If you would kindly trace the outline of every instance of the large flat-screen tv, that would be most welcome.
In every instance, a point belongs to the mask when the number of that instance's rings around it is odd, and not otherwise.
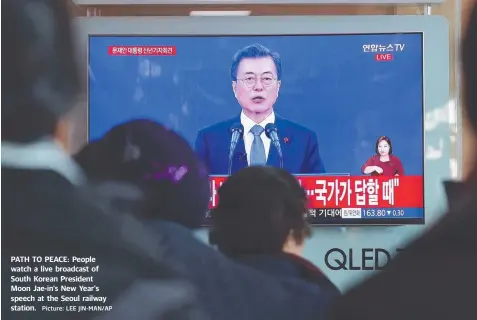
[[[133,35],[90,35],[89,40],[88,137],[90,141],[100,138],[113,126],[131,119],[148,118],[160,122],[177,131],[187,139],[209,170],[211,188],[210,209],[217,205],[217,190],[229,174],[255,163],[281,167],[296,175],[309,196],[309,209],[307,213],[310,223],[318,225],[367,225],[420,224],[424,223],[423,33],[271,34],[223,34],[217,29],[217,34]],[[261,127],[255,135],[252,128],[257,124]]]

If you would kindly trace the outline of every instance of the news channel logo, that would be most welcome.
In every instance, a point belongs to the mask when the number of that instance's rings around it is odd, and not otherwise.
[[[391,252],[389,250],[382,248],[367,248],[355,249],[351,248],[347,249],[333,248],[327,251],[324,258],[325,263],[328,268],[335,271],[343,270],[346,271],[358,271],[362,270],[373,271],[383,270],[391,261],[396,254],[403,251],[405,249],[399,248]]]

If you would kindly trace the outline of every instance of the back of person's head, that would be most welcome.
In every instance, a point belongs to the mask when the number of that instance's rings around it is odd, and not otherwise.
[[[2,141],[7,141],[19,143],[27,143],[55,133],[59,119],[72,108],[80,90],[79,80],[74,59],[70,21],[67,6],[67,1],[49,0],[3,0],[2,5],[2,42],[4,46],[2,53],[2,79]]]
[[[186,140],[174,132],[151,120],[134,120],[118,125],[113,128],[101,139],[91,143],[76,155],[75,159],[82,167],[90,179],[100,181],[112,181],[123,182],[139,186],[144,192],[144,201],[137,213],[142,219],[159,219],[175,222],[191,228],[200,227],[208,207],[210,194],[208,176],[205,168],[198,159]]]
[[[302,245],[306,237],[310,236],[310,229],[305,217],[307,198],[305,191],[291,174],[281,169],[271,167],[253,166],[244,169],[229,177],[219,189],[219,203],[212,213],[212,229],[209,235],[209,243],[218,246],[219,250],[228,255],[232,256],[244,254],[277,254],[283,252],[288,240],[292,240],[298,245]]]
[[[108,168],[107,163],[102,162],[107,160],[104,147],[102,147],[102,140],[96,140],[92,141],[86,145],[77,153],[74,156],[75,161],[80,165],[85,173],[89,176],[91,180],[103,180],[110,175],[109,171],[105,170],[105,168]]]
[[[464,81],[464,107],[466,110],[467,117],[474,131],[477,132],[477,90],[474,89],[477,87],[477,4],[472,11],[463,41],[462,52],[462,69]]]

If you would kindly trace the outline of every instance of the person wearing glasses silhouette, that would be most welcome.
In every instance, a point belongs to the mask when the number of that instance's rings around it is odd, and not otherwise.
[[[294,174],[303,174],[324,173],[325,169],[320,156],[317,134],[311,130],[275,114],[274,105],[278,97],[281,84],[282,68],[279,54],[271,51],[262,45],[256,44],[241,49],[235,53],[231,69],[232,87],[234,95],[242,109],[241,114],[233,118],[214,124],[199,131],[195,144],[195,151],[208,169],[211,175],[228,175],[229,163],[229,154],[231,138],[231,128],[236,124],[241,124],[243,128],[243,134],[238,141],[232,160],[231,174],[249,165],[264,165],[280,167],[279,154],[276,147],[271,143],[264,130],[267,124],[275,124],[283,156],[283,169]]]

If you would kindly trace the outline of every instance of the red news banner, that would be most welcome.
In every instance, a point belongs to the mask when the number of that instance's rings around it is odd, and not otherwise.
[[[118,56],[176,56],[176,46],[109,46],[108,51],[109,55]]]
[[[308,208],[312,209],[321,208],[414,208],[422,208],[424,195],[423,192],[423,176],[417,176],[375,177],[354,177],[312,176],[306,176],[294,175],[306,191],[309,199]],[[222,184],[227,178],[220,175],[220,177],[210,177],[211,193],[209,208],[211,209],[217,206],[219,200],[217,191]]]

